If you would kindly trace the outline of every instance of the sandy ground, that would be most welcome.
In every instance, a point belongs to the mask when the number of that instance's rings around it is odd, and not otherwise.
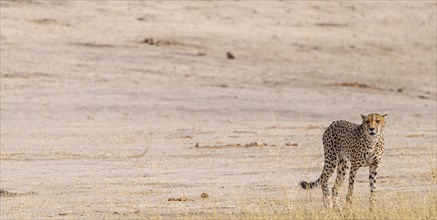
[[[323,164],[321,138],[324,128],[334,120],[343,119],[359,123],[361,114],[376,112],[389,114],[386,130],[386,151],[379,170],[378,190],[388,193],[406,191],[425,193],[435,188],[437,127],[436,30],[436,3],[432,1],[354,3],[328,2],[243,2],[31,1],[1,1],[1,188],[10,193],[1,197],[1,218],[128,218],[146,216],[178,217],[182,214],[201,213],[215,206],[224,211],[239,213],[238,198],[268,198],[282,196],[298,201],[308,198],[308,194],[298,188],[298,181],[317,179]],[[368,196],[367,169],[362,167],[359,171],[355,195]],[[310,200],[321,200],[320,190],[310,192]],[[167,201],[171,198],[186,198],[188,201]],[[340,191],[343,202],[346,187]],[[227,59],[227,51],[236,58]],[[210,198],[201,198],[202,193],[208,194]]]

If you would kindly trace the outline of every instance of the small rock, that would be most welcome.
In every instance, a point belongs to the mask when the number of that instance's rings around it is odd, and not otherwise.
[[[228,59],[235,59],[235,57],[232,53],[228,51],[226,54]]]
[[[287,141],[286,146],[299,146],[299,144],[298,143],[294,143],[288,142]]]
[[[155,40],[152,38],[146,38],[143,42],[150,45],[155,45]]]
[[[5,190],[1,189],[0,190],[0,197],[10,197],[17,196],[18,193],[9,192]]]
[[[187,201],[191,201],[189,198],[185,197],[179,197],[177,198],[169,198],[168,201],[183,201],[183,202]]]
[[[199,196],[202,198],[209,198],[209,195],[207,193],[203,193]]]

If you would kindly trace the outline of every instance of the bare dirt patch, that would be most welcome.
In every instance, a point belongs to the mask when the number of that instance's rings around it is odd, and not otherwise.
[[[435,4],[420,2],[345,2],[331,1],[316,3],[302,1],[216,2],[140,1],[1,1],[0,130],[1,141],[0,166],[2,193],[0,219],[15,219],[83,218],[92,219],[159,219],[190,218],[192,213],[199,214],[199,219],[280,219],[319,218],[374,219],[378,218],[397,219],[435,218],[435,198],[430,202],[421,198],[435,194],[436,135],[436,15]],[[322,209],[320,190],[306,192],[298,188],[299,180],[319,177],[323,165],[323,148],[321,138],[325,126],[336,120],[361,121],[360,114],[379,112],[389,114],[385,135],[387,148],[378,172],[377,191],[387,195],[380,200],[386,209],[370,215],[364,207],[368,201],[368,172],[365,168],[357,174],[361,181],[356,188],[357,208],[343,216]],[[25,189],[37,191],[39,196],[19,196]],[[407,191],[404,205],[398,203],[397,195]],[[343,184],[340,194],[347,194],[347,185]],[[211,198],[201,198],[201,192],[207,193]],[[408,212],[398,211],[403,206]]]

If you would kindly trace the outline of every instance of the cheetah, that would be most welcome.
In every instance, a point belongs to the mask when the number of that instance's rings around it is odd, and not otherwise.
[[[357,170],[361,167],[369,166],[370,202],[370,210],[375,205],[375,185],[378,165],[384,152],[384,142],[383,131],[386,121],[387,114],[382,115],[373,113],[366,116],[361,114],[362,122],[360,125],[343,120],[335,121],[326,129],[323,135],[324,155],[324,165],[321,176],[316,181],[312,182],[301,181],[300,184],[303,189],[311,189],[316,187],[322,185],[324,207],[328,208],[331,207],[331,203],[328,186],[328,181],[337,166],[337,176],[332,191],[332,201],[334,208],[338,208],[338,191],[345,178],[346,172],[350,167],[349,174],[349,186],[346,200],[348,204],[352,204],[352,197]]]

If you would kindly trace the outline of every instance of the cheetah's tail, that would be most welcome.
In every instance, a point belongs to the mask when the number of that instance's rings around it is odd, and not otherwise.
[[[316,180],[317,181],[311,182],[302,181],[301,180],[300,185],[303,189],[312,189],[318,187],[320,183],[320,178]]]

